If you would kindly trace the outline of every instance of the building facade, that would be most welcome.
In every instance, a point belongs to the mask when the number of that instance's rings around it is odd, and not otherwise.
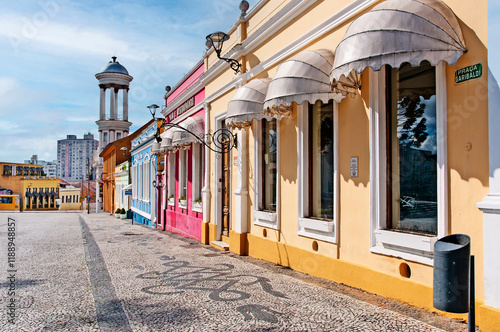
[[[160,211],[158,219],[157,227],[172,232],[201,241],[201,225],[203,218],[202,191],[204,186],[205,146],[200,142],[205,140],[205,110],[203,104],[205,96],[204,86],[199,79],[204,71],[204,64],[200,61],[165,97],[165,105],[167,105],[162,112],[166,119],[167,124],[161,136],[162,140],[160,146],[159,154],[163,160],[163,172],[159,174],[164,188],[158,188],[158,206]],[[174,127],[169,124],[174,124],[179,127]]]
[[[133,221],[146,225],[156,227],[157,206],[156,203],[156,189],[152,182],[156,180],[157,166],[157,156],[152,153],[152,146],[155,139],[154,136],[157,130],[157,125],[156,121],[151,120],[148,125],[135,132],[136,136],[131,143],[131,165],[130,172],[132,188],[131,206]]]
[[[69,187],[61,188],[59,194],[60,196],[58,209],[62,211],[75,210],[81,210],[82,208],[81,192],[82,190],[81,188]]]
[[[93,156],[93,152],[97,150],[99,142],[95,140],[93,135],[89,133],[83,135],[83,139],[78,139],[76,135],[67,135],[67,138],[62,140],[58,140],[57,152],[58,176],[67,181],[80,181],[84,178],[86,181],[90,169]]]
[[[114,175],[115,181],[115,204],[116,208],[125,209],[123,210],[128,211],[130,207],[130,195],[128,195],[126,191],[131,189],[130,178],[129,174],[130,170],[129,165],[129,161],[125,161],[115,167],[115,171]]]
[[[475,257],[477,323],[483,330],[494,330],[500,323],[500,269],[495,256],[500,249],[498,242],[500,208],[498,203],[500,164],[494,150],[500,142],[498,118],[495,114],[498,86],[488,72],[487,21],[487,1],[431,0],[358,0],[345,2],[296,0],[277,2],[262,0],[227,31],[230,40],[224,39],[221,56],[239,61],[242,69],[238,74],[210,48],[205,54],[205,71],[200,78],[205,88],[206,133],[229,128],[237,135],[237,148],[222,156],[212,152],[206,154],[204,200],[208,203],[201,228],[201,242],[218,247],[221,241],[234,253],[260,258],[304,272],[406,302],[432,311],[434,243],[444,236],[460,233],[470,235],[472,253]],[[461,318],[467,316],[446,314]]]
[[[0,162],[0,171],[2,172],[0,178],[0,190],[7,190],[18,195],[21,199],[22,210],[49,210],[56,209],[56,200],[59,196],[60,179],[56,177],[50,177],[43,175],[43,169],[40,165],[24,164],[8,163]]]

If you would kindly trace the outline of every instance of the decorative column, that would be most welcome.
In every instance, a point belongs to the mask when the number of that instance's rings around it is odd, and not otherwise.
[[[115,105],[116,99],[116,95],[114,87],[111,87],[110,90],[110,119],[114,120],[115,119],[116,119]]]
[[[103,132],[101,131],[99,131],[99,154],[102,151],[103,147]]]
[[[124,89],[123,90],[123,119],[124,121],[128,121],[128,88]]]
[[[211,150],[205,146],[205,167],[204,182],[204,186],[202,189],[203,213],[203,222],[208,223],[210,222],[210,199],[211,195],[210,190],[210,166]],[[207,103],[204,104],[205,114],[205,134],[210,133],[210,105]]]
[[[500,268],[500,261],[497,256],[500,251],[500,211],[500,156],[497,149],[500,145],[500,114],[498,110],[500,107],[500,90],[497,82],[490,70],[488,73],[488,99],[489,151],[489,186],[490,192],[477,206],[483,213],[483,241],[484,263],[484,279],[485,305],[496,309],[500,309]]]
[[[100,120],[104,120],[105,116],[105,91],[106,89],[101,87],[100,92]]]
[[[115,89],[115,97],[114,108],[114,112],[115,116],[114,119],[116,120],[120,119],[118,117],[118,95],[120,90],[116,88]]]
[[[248,158],[247,135],[247,129],[238,129],[238,137],[237,141],[238,147],[238,166],[237,187],[234,192],[235,196],[235,212],[236,210],[234,230],[238,233],[242,234],[248,232],[247,217],[248,186],[247,168]]]

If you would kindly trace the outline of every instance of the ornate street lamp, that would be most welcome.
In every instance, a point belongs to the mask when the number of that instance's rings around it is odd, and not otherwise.
[[[221,53],[224,41],[229,40],[230,36],[223,32],[215,32],[207,36],[205,45],[209,48],[213,47],[214,51],[215,51],[218,58],[225,61],[229,63],[231,68],[237,75],[240,71],[241,64],[237,60],[228,58],[221,57]]]

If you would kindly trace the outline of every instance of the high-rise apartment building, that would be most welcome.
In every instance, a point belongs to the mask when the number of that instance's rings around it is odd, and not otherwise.
[[[67,138],[62,140],[58,140],[57,155],[58,168],[57,174],[66,181],[79,181],[83,179],[86,179],[89,166],[92,162],[93,151],[98,149],[99,143],[91,133],[84,134],[83,139],[78,139],[76,135],[67,135]]]

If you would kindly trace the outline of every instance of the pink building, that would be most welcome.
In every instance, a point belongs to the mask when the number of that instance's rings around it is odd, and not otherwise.
[[[157,175],[165,187],[158,189],[157,207],[158,211],[157,227],[190,238],[201,240],[201,224],[203,220],[202,191],[204,184],[204,165],[205,147],[198,138],[203,139],[205,132],[205,110],[202,105],[205,95],[204,86],[199,80],[204,71],[204,63],[200,61],[175,87],[165,95],[166,106],[162,112],[165,117],[167,123],[171,123],[186,129],[191,133],[166,125],[165,130],[162,134],[161,151],[162,162],[164,166],[163,171]]]

